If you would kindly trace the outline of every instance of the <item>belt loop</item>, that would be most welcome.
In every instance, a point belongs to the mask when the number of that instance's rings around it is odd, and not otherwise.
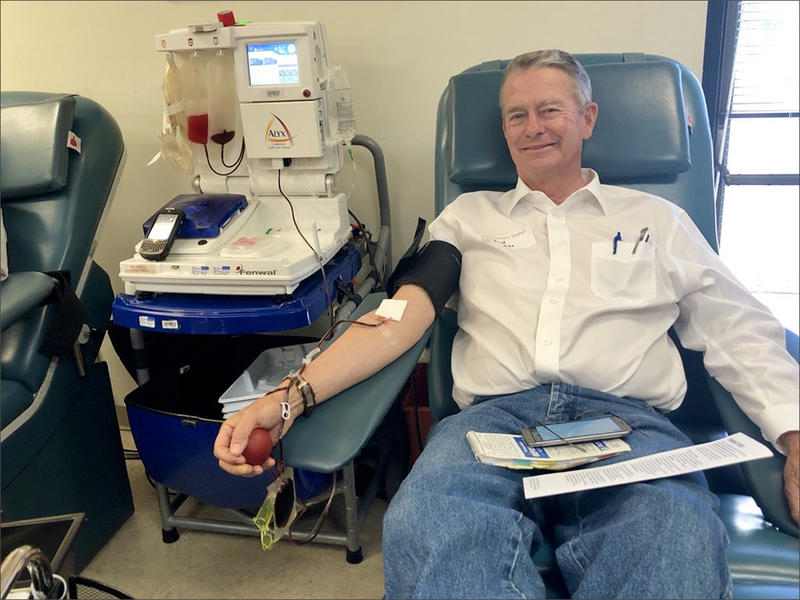
[[[547,413],[548,418],[552,414],[557,414],[562,412],[561,405],[562,402],[561,393],[559,382],[551,382],[553,383],[547,384],[550,388],[549,400],[548,404]]]

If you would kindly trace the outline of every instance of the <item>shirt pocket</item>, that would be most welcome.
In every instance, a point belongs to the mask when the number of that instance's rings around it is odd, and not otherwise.
[[[626,242],[618,242],[616,255],[612,251],[612,245],[607,242],[597,242],[592,244],[591,271],[591,290],[597,296],[604,299],[626,304],[652,300],[656,297],[657,291],[655,248],[648,243],[639,243],[636,253],[633,253],[634,243]]]

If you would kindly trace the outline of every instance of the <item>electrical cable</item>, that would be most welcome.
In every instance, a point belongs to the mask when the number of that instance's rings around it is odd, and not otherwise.
[[[365,234],[368,233],[366,228],[364,225],[353,212],[352,210],[348,208],[348,212],[350,216],[351,216],[358,226]]]
[[[281,178],[282,169],[278,169],[277,174],[277,179],[278,189],[280,193],[289,205],[291,218],[296,229],[301,238],[313,253],[320,265],[320,270],[322,275],[326,301],[327,301],[330,318],[332,325],[334,319],[332,298],[330,296],[330,290],[322,257],[310,243],[300,229],[296,219],[293,205],[291,201],[282,189]]]
[[[378,272],[375,259],[375,249],[379,247],[378,244],[372,241],[372,234],[354,213],[348,208],[348,213],[355,222],[364,237],[364,243],[365,249],[371,269],[377,276],[380,289],[385,289],[385,274]],[[388,262],[388,254],[384,248],[384,262]]]
[[[56,573],[52,573],[53,581],[53,588],[48,592],[47,597],[54,598],[62,599],[67,598],[68,586],[67,581],[60,574]],[[60,587],[56,588],[56,583],[58,583]],[[58,594],[56,596],[55,591],[58,590]]]

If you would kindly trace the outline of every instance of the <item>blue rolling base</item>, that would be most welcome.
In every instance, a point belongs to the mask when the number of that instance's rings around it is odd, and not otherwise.
[[[172,333],[197,334],[240,334],[288,330],[304,327],[314,322],[328,308],[329,300],[337,294],[336,281],[349,283],[361,267],[361,255],[353,244],[347,244],[324,266],[328,285],[327,295],[321,271],[316,273],[303,281],[291,296],[248,296],[162,293],[118,294],[112,306],[112,314],[116,324],[127,328]]]

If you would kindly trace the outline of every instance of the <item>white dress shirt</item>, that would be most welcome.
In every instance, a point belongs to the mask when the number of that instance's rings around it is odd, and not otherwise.
[[[463,194],[448,205],[429,227],[430,238],[452,244],[463,254],[459,290],[450,301],[457,304],[459,326],[452,351],[453,397],[462,409],[478,395],[508,394],[557,380],[624,397],[638,398],[663,411],[677,408],[685,396],[686,382],[681,359],[666,331],[673,325],[684,347],[703,352],[706,368],[730,393],[773,445],[782,432],[798,429],[798,366],[786,351],[783,326],[734,277],[683,210],[664,199],[635,190],[601,184],[595,171],[584,170],[586,185],[557,206],[544,193],[530,190],[521,180],[507,193],[485,191]]]

